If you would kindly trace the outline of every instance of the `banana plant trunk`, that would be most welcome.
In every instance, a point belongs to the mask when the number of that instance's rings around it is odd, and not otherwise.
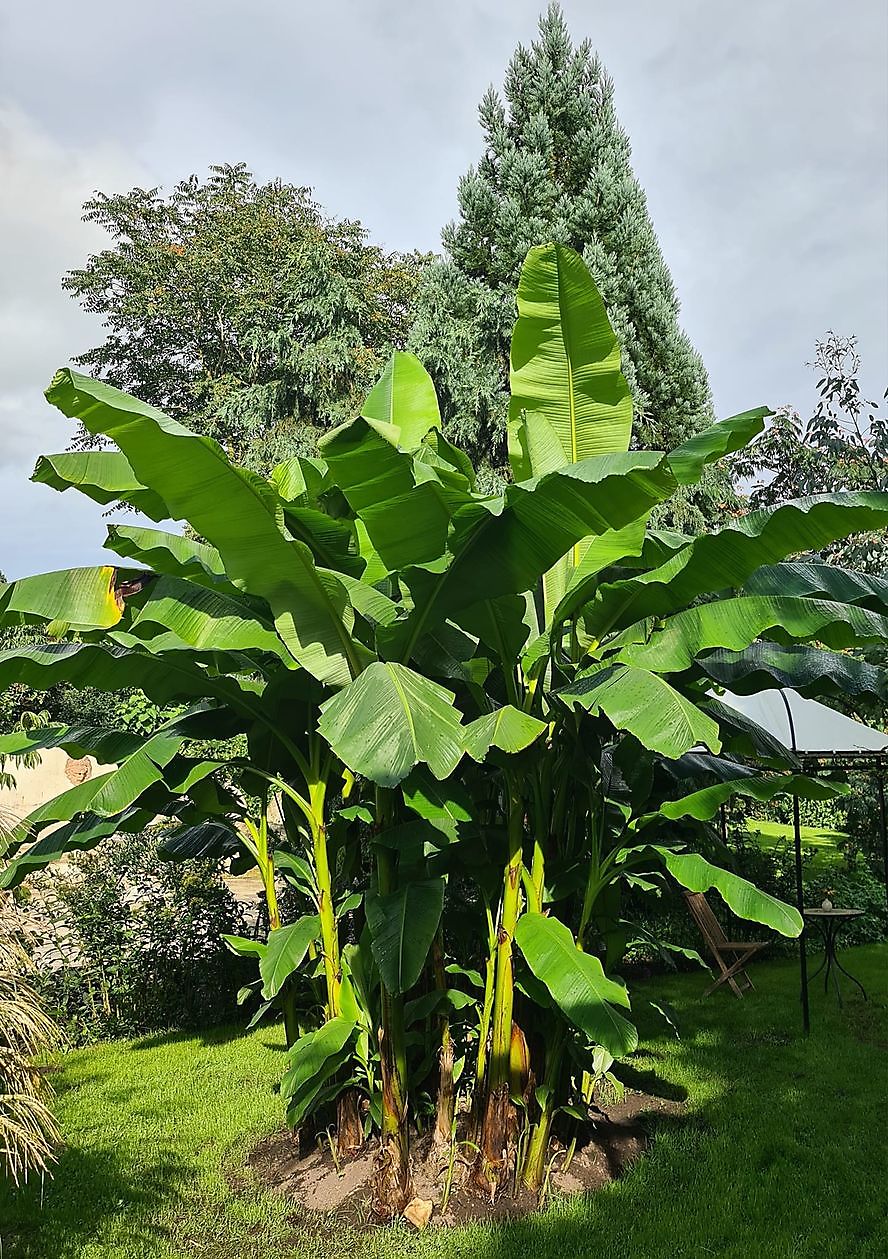
[[[497,936],[494,992],[489,1062],[486,1069],[488,1078],[481,1132],[479,1169],[481,1181],[493,1187],[499,1183],[509,1160],[516,1130],[516,1112],[510,1097],[510,1066],[513,1031],[514,984],[512,956],[513,938],[520,909],[522,860],[524,828],[524,803],[516,784],[510,778],[508,792],[508,855],[505,869],[501,917]]]
[[[382,1094],[381,1144],[376,1163],[374,1206],[376,1214],[382,1218],[391,1218],[401,1213],[412,1195],[409,1162],[409,1144],[407,1118],[407,1074],[403,1000],[400,995],[392,994],[381,980],[381,1026],[378,1032]],[[377,882],[380,895],[388,895],[395,890],[395,860],[391,851],[379,845],[377,849]],[[383,806],[380,800],[377,810],[377,825],[382,827]]]
[[[563,1028],[559,1029],[556,1036],[547,1048],[543,1086],[536,1091],[540,1114],[531,1132],[522,1178],[526,1188],[534,1192],[538,1192],[544,1180],[552,1123],[556,1108],[565,1043]]]
[[[433,1136],[433,1143],[439,1147],[449,1146],[452,1140],[455,1109],[454,1064],[454,1051],[449,1019],[445,1009],[439,1017],[438,1026],[440,1043],[438,1052],[439,1076],[436,1110],[436,1118]],[[439,927],[432,944],[432,956],[436,989],[441,993],[446,993],[446,974],[444,966],[444,953],[441,928]]]

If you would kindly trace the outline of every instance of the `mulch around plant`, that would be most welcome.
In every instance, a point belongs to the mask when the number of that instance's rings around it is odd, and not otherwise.
[[[352,1159],[335,1164],[326,1137],[322,1135],[316,1147],[307,1150],[291,1130],[277,1132],[257,1143],[246,1162],[263,1184],[292,1201],[309,1227],[313,1219],[332,1215],[338,1222],[359,1228],[378,1225],[371,1203],[376,1145],[372,1140]],[[566,1154],[565,1145],[553,1138],[549,1156],[551,1168],[546,1198],[592,1192],[619,1178],[652,1143],[657,1121],[664,1116],[678,1116],[684,1111],[684,1103],[639,1092],[626,1092],[624,1099],[593,1119],[566,1170],[562,1170]],[[429,1135],[414,1137],[411,1146],[412,1182],[415,1198],[433,1205],[428,1227],[457,1225],[476,1221],[514,1218],[540,1210],[540,1196],[519,1187],[516,1193],[511,1177],[491,1201],[490,1194],[477,1186],[473,1176],[473,1150],[459,1144],[446,1211],[441,1210],[448,1177],[449,1149],[434,1149]]]

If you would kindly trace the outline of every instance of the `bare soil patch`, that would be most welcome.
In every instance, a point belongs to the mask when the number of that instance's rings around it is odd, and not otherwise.
[[[289,1129],[264,1138],[251,1152],[246,1163],[264,1184],[299,1206],[306,1223],[319,1216],[332,1213],[338,1221],[358,1228],[377,1224],[370,1204],[376,1143],[371,1141],[353,1158],[336,1166],[325,1138],[309,1150]],[[545,1197],[593,1192],[621,1176],[650,1145],[658,1118],[682,1114],[684,1103],[639,1092],[627,1093],[622,1101],[592,1119],[566,1168],[567,1147],[556,1138],[550,1148],[551,1169]],[[412,1181],[415,1198],[432,1206],[429,1227],[463,1224],[472,1221],[512,1218],[539,1210],[541,1197],[509,1182],[502,1186],[494,1199],[477,1186],[472,1175],[474,1156],[472,1149],[458,1142],[451,1177],[449,1149],[435,1149],[428,1134],[412,1140]]]

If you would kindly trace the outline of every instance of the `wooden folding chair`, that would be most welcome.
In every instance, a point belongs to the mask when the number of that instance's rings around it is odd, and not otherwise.
[[[742,998],[744,991],[755,988],[744,967],[751,957],[768,945],[771,941],[731,941],[726,938],[722,928],[703,893],[684,892],[684,896],[689,909],[720,972],[719,977],[705,991],[703,996],[708,996],[723,984],[727,983],[738,998]]]

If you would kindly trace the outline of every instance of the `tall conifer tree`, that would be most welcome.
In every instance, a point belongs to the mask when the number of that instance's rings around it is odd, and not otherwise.
[[[703,363],[680,326],[678,296],[651,223],[645,196],[631,168],[629,140],[615,112],[613,83],[587,40],[574,47],[560,5],[552,3],[539,23],[539,37],[529,48],[519,45],[507,69],[503,98],[491,86],[479,109],[484,141],[483,157],[459,182],[459,218],[443,230],[446,258],[428,270],[410,342],[434,376],[452,436],[493,468],[504,465],[509,338],[514,317],[514,291],[526,251],[551,239],[582,252],[600,290],[623,349],[623,369],[635,399],[635,443],[646,448],[669,449],[712,419],[709,383]],[[721,499],[724,487],[711,484],[698,501],[706,516],[711,498]]]

